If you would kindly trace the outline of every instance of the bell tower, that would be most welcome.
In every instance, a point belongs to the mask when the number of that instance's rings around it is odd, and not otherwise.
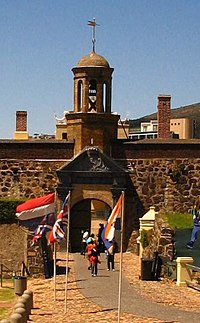
[[[76,67],[72,68],[72,71],[74,75],[74,103],[73,112],[65,114],[67,127],[67,139],[70,141],[74,141],[75,145],[75,154],[79,153],[84,148],[87,146],[95,146],[101,149],[105,153],[109,155],[111,142],[117,138],[117,133],[118,123],[120,116],[111,112],[112,84],[112,74],[114,69],[110,67],[108,61],[102,56],[95,52],[95,38],[93,37],[93,51],[80,59]],[[96,26],[95,20],[90,22],[92,27]]]
[[[74,74],[74,112],[90,113],[102,113],[111,114],[111,102],[112,80],[112,74],[114,69],[110,67],[108,63],[105,58],[99,55],[92,51],[90,54],[82,58],[78,63],[77,67],[73,68],[72,70]]]

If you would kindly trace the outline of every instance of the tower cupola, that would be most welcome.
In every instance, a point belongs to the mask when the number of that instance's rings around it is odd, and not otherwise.
[[[78,63],[76,67],[72,69],[74,76],[74,112],[81,112],[86,113],[90,112],[97,113],[111,113],[111,102],[112,80],[112,74],[114,69],[110,67],[108,61],[102,56],[92,51],[91,53],[81,58]]]
[[[72,68],[72,71],[74,75],[74,103],[73,112],[66,114],[67,136],[68,140],[75,141],[75,153],[78,153],[87,146],[95,146],[101,149],[105,153],[109,153],[111,142],[117,138],[117,131],[119,116],[111,113],[112,83],[112,74],[114,70],[103,56],[96,53],[95,46],[96,39],[95,38],[95,29],[96,25],[95,18],[94,21],[90,21],[89,25],[93,27],[93,50],[87,55],[82,57],[78,62],[76,67]]]

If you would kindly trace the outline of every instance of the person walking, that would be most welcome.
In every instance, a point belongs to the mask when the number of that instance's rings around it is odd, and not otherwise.
[[[114,257],[117,250],[117,245],[116,241],[113,241],[113,243],[108,249],[107,248],[105,252],[107,257],[107,269],[109,272],[111,268],[113,272],[114,270],[115,272],[115,264]]]
[[[92,240],[90,240],[87,244],[85,251],[85,256],[88,261],[88,270],[91,270],[92,266],[90,256],[91,258],[92,248],[93,250],[94,241]]]
[[[101,223],[99,224],[98,237],[99,253],[103,253],[105,250],[105,246],[101,236],[104,229],[104,224]]]
[[[87,244],[87,242],[86,242],[89,236],[89,230],[87,229],[84,233],[83,231],[81,246],[81,250],[80,254],[83,255],[85,255],[85,251]]]
[[[93,277],[97,276],[98,268],[98,263],[100,263],[99,257],[100,255],[98,250],[98,246],[97,246],[94,241],[92,244],[93,244],[93,248],[92,248],[90,257],[89,257],[91,265],[91,274]]]
[[[194,245],[194,243],[197,239],[197,234],[200,230],[200,217],[199,212],[196,207],[196,204],[192,210],[193,218],[193,228],[190,240],[187,244],[187,247],[188,249],[192,249]]]
[[[97,242],[96,241],[94,233],[91,233],[88,237],[86,241],[86,243],[87,245],[93,241],[93,242]]]

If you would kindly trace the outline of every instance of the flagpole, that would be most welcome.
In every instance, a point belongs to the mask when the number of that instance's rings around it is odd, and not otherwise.
[[[67,297],[68,281],[68,270],[69,254],[69,241],[70,225],[70,213],[71,197],[71,191],[69,191],[68,209],[68,218],[67,229],[66,246],[66,268],[65,285],[65,314],[67,311]]]
[[[53,271],[54,277],[54,303],[56,300],[56,242],[54,242],[53,245],[54,261],[54,267]],[[57,194],[55,190],[55,214],[56,216],[57,214]]]
[[[122,285],[122,268],[123,252],[123,237],[124,219],[124,191],[122,191],[122,206],[121,223],[121,229],[120,234],[121,238],[120,243],[120,261],[119,276],[119,280],[118,297],[118,321],[116,322],[120,323],[120,317],[121,307],[121,303]]]
[[[53,245],[54,257],[54,303],[56,300],[56,241]]]

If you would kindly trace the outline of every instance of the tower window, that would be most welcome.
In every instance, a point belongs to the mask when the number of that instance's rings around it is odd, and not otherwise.
[[[105,82],[103,85],[103,108],[104,112],[107,112],[107,101],[106,103],[107,99],[107,85]]]
[[[90,80],[89,85],[89,109],[87,110],[92,111],[92,110],[96,111],[96,100],[97,88],[97,84],[96,80]]]
[[[79,80],[78,85],[78,111],[81,111],[82,109],[82,93],[83,89],[82,82],[83,81]]]
[[[67,133],[62,133],[62,139],[67,140]]]

